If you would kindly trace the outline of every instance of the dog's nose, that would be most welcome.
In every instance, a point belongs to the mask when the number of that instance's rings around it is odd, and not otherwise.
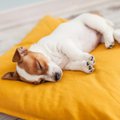
[[[61,77],[61,73],[56,72],[55,75],[55,80],[58,81]]]

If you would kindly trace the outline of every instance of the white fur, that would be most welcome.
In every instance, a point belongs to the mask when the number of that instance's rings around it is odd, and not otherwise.
[[[94,57],[90,54],[89,53],[97,47],[98,43],[103,42],[105,43],[106,48],[108,48],[114,45],[114,37],[118,39],[119,32],[114,33],[114,28],[113,30],[112,22],[100,16],[88,13],[85,13],[72,20],[62,24],[58,26],[54,32],[38,41],[37,43],[32,45],[29,50],[32,51],[36,52],[40,52],[47,57],[50,64],[49,65],[49,69],[48,76],[46,75],[51,81],[55,72],[61,72],[61,69],[70,70],[78,70],[83,71],[87,73],[91,73],[94,69]],[[38,80],[39,76],[34,76],[26,74],[25,72],[19,69],[17,69],[18,73],[19,73],[24,76],[23,77],[32,80],[30,81],[37,80]],[[104,41],[98,40],[96,31],[102,34],[103,40]]]
[[[120,43],[120,29],[118,29],[114,31],[114,37],[117,42]]]
[[[23,69],[18,66],[17,65],[16,69],[19,75],[30,82],[39,81],[37,80],[41,77],[40,76],[36,75],[31,75],[29,74]]]
[[[23,69],[18,66],[17,65],[16,69],[19,75],[27,81],[33,83],[31,82],[36,82],[34,81],[40,82],[41,80],[41,78],[46,80],[47,82],[47,80],[52,82],[53,81],[54,83],[53,72],[52,74],[53,69],[52,71],[50,70],[49,69],[48,74],[44,75],[32,75],[28,73]]]

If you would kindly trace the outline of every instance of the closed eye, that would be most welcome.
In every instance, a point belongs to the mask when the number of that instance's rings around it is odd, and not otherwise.
[[[36,61],[37,69],[40,70],[44,69],[43,68],[39,61],[37,59]]]

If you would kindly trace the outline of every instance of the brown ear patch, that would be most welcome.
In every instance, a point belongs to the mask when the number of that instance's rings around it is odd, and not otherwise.
[[[2,79],[6,80],[4,79],[9,80],[20,80],[20,78],[18,74],[16,73],[18,72],[9,72],[5,74],[4,74],[2,78]]]
[[[5,74],[2,76],[3,81],[4,80],[17,80],[22,81],[36,85],[48,82],[48,81],[43,80],[39,81],[31,82],[33,83],[26,81],[23,77],[21,80],[21,78],[18,74],[17,72],[9,72]]]
[[[12,59],[13,62],[22,62],[22,57],[26,55],[27,55],[28,51],[26,48],[20,47],[21,48],[17,48]]]

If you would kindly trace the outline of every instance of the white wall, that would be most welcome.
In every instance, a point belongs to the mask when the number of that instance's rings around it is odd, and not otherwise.
[[[7,10],[13,8],[15,8],[20,6],[27,5],[32,3],[36,3],[42,1],[46,1],[44,0],[0,0],[0,11]]]

